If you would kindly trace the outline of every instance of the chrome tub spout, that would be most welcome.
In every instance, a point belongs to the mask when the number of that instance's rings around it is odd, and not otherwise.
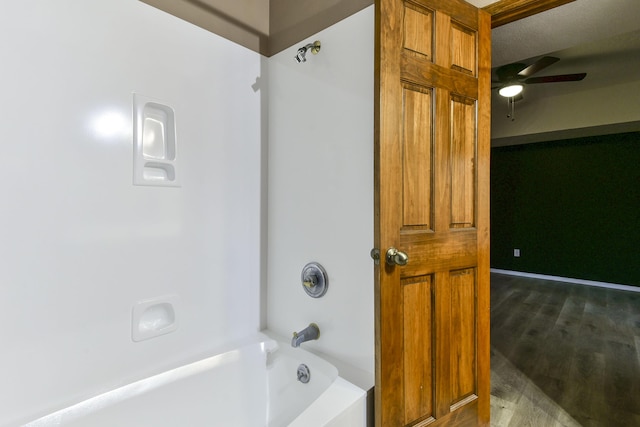
[[[314,323],[310,323],[308,327],[299,332],[294,332],[291,343],[292,347],[298,347],[304,342],[312,340],[317,340],[320,335],[320,331],[318,325]]]

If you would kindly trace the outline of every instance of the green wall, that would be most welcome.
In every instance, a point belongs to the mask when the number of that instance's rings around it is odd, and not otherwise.
[[[494,268],[621,284],[640,286],[640,132],[496,148],[492,148],[491,185],[491,265]],[[514,247],[522,250],[519,258],[513,256]]]

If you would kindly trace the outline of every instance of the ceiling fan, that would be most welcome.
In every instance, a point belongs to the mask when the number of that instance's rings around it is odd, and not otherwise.
[[[516,100],[522,99],[520,95],[525,85],[532,84],[562,82],[578,81],[582,80],[586,77],[586,73],[580,73],[535,77],[530,77],[547,67],[559,61],[559,58],[549,56],[545,56],[528,66],[522,63],[514,63],[505,65],[497,68],[495,72],[498,80],[492,82],[499,84],[491,89],[499,89],[499,94],[504,97],[511,98],[519,97]]]
[[[498,89],[498,93],[502,96],[507,98],[509,111],[507,115],[512,121],[515,120],[515,111],[514,106],[515,102],[523,99],[522,94],[525,85],[532,84],[563,82],[578,81],[582,80],[586,77],[586,73],[581,73],[534,77],[530,77],[549,66],[559,61],[559,58],[548,56],[544,56],[532,64],[516,63],[508,64],[497,68],[495,72],[498,80],[491,82],[499,84],[491,89]]]

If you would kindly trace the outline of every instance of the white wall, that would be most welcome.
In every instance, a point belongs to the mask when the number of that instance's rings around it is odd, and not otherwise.
[[[636,123],[634,131],[640,122],[640,97],[631,95],[640,92],[640,80],[631,80],[573,92],[566,93],[555,91],[553,85],[536,85],[535,90],[539,92],[537,98],[529,102],[515,102],[515,122],[506,117],[507,111],[506,98],[494,97],[492,112],[492,125],[491,132],[493,140],[512,138],[524,135],[532,135],[558,132],[566,130],[589,128],[598,129],[608,126]],[[588,136],[585,134],[577,136]]]
[[[26,0],[4,4],[0,16],[1,88],[0,114],[2,201],[0,211],[0,262],[2,346],[0,353],[0,425],[12,426],[80,399],[198,356],[202,352],[219,348],[260,328],[260,311],[261,133],[261,92],[251,89],[260,73],[263,57],[134,0]],[[180,189],[132,186],[132,95],[133,91],[165,101],[176,111]],[[137,301],[168,294],[178,295],[177,318],[180,326],[176,332],[138,343],[131,341],[131,308]],[[106,134],[98,132],[94,121],[109,111],[122,118],[121,126],[110,126]]]
[[[324,353],[372,373],[374,369],[373,263],[369,256],[373,243],[373,184],[374,6],[356,14],[270,58],[269,63],[269,131],[268,274],[267,319],[269,329],[287,337],[314,321],[321,329],[320,340],[302,344],[311,350]],[[320,262],[329,274],[329,291],[322,299],[312,299],[303,291],[300,276],[303,266],[310,261]],[[309,54],[307,63],[298,64],[293,58],[299,47],[317,39],[323,44],[318,55]]]

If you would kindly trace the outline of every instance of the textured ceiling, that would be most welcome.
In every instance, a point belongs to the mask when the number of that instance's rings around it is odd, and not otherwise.
[[[576,1],[524,19],[496,28],[492,31],[493,63],[494,67],[592,42],[609,38],[616,35],[632,32],[640,29],[640,0],[577,0]]]
[[[512,122],[505,117],[506,112],[505,99],[498,95],[496,89],[492,93],[492,141],[495,145],[532,142],[562,138],[640,130],[640,121],[629,121],[629,116],[624,120],[614,111],[636,111],[637,96],[618,98],[616,108],[612,107],[609,99],[600,98],[603,109],[593,121],[599,124],[592,129],[576,127],[567,116],[586,115],[586,110],[593,111],[593,106],[586,108],[585,103],[589,93],[607,94],[615,88],[625,86],[635,88],[640,80],[640,0],[577,0],[571,3],[492,29],[492,63],[495,78],[495,67],[516,62],[529,64],[546,55],[558,57],[560,61],[537,73],[534,77],[587,72],[587,77],[582,81],[574,82],[526,85],[523,100],[515,104],[517,121]],[[557,123],[568,123],[564,130],[556,132],[545,131],[543,122],[533,116],[544,116],[544,110],[552,108],[561,98],[565,103],[565,108],[555,112]]]
[[[541,56],[548,55],[559,57],[561,61],[539,72],[535,76],[587,72],[587,79],[578,82],[532,85],[525,88],[524,101],[518,104],[518,111],[525,105],[544,105],[544,100],[554,96],[572,96],[578,92],[618,85],[625,81],[640,82],[640,0],[576,0],[561,6],[494,28],[492,32],[492,67],[496,67],[513,62],[532,63]],[[212,31],[264,55],[269,56],[311,35],[373,3],[373,0],[141,0]],[[466,0],[480,9],[496,2],[496,0]],[[493,92],[493,105],[503,108],[504,99]],[[491,127],[499,134],[500,127],[506,126],[504,119]],[[630,105],[628,110],[636,110],[635,105]],[[515,4],[517,0],[502,0]]]

